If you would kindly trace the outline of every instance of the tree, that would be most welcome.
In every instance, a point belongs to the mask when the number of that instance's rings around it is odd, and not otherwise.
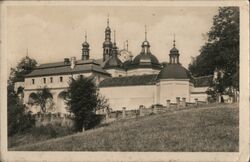
[[[16,133],[25,131],[26,130],[34,126],[35,125],[35,121],[34,117],[32,117],[31,113],[27,110],[26,106],[22,104],[22,103],[19,99],[16,92],[14,90],[14,83],[18,81],[22,81],[24,80],[24,76],[32,71],[35,67],[37,63],[34,59],[32,59],[27,56],[23,58],[22,58],[18,65],[15,68],[11,68],[11,72],[8,80],[7,91],[7,104],[8,124],[8,135],[10,136]],[[19,92],[23,90],[19,89]]]
[[[26,75],[30,73],[36,66],[37,65],[37,61],[36,60],[31,58],[28,56],[25,57],[24,56],[18,64],[16,68],[11,68],[11,72],[10,74],[9,81],[14,82],[19,81],[23,81],[25,76]]]
[[[80,77],[77,79],[72,79],[72,80],[69,86],[67,96],[67,104],[69,107],[69,111],[73,113],[75,122],[75,127],[77,131],[80,131],[91,128],[99,124],[100,120],[99,116],[95,114],[96,111],[98,107],[106,107],[104,106],[103,106],[105,99],[101,98],[98,92],[93,78]]]
[[[209,75],[213,74],[216,69],[223,72],[223,76],[219,82],[216,82],[221,85],[216,85],[220,90],[218,91],[224,91],[228,87],[233,87],[238,90],[239,88],[238,84],[239,80],[238,76],[239,70],[239,7],[219,7],[218,14],[214,16],[213,21],[213,25],[210,30],[207,34],[208,38],[207,42],[202,46],[200,50],[200,54],[189,64],[189,69],[194,76],[200,76]]]
[[[45,113],[47,112],[47,108],[46,104],[50,102],[52,104],[49,106],[53,106],[55,104],[52,102],[52,98],[53,98],[51,94],[49,89],[47,87],[43,87],[45,88],[38,90],[40,91],[37,91],[35,96],[37,96],[33,98],[33,100],[32,104],[38,104],[40,107],[42,112]]]
[[[27,110],[26,106],[22,104],[14,91],[13,84],[9,84],[7,88],[7,92],[8,96],[7,97],[7,105],[8,123],[8,136],[10,136],[17,133],[23,132],[31,128],[35,125],[35,120],[31,113],[26,111]]]

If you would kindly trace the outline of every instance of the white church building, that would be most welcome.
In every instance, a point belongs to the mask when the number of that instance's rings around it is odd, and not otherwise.
[[[173,103],[175,103],[177,97],[183,98],[188,102],[193,102],[196,98],[200,101],[207,101],[208,97],[206,92],[213,80],[213,75],[196,78],[192,76],[188,70],[181,65],[179,58],[181,55],[175,44],[175,39],[173,43],[173,47],[169,52],[165,52],[167,57],[169,54],[169,63],[161,63],[157,58],[150,50],[150,44],[147,38],[147,34],[145,31],[145,39],[142,43],[140,53],[134,57],[125,47],[120,51],[116,45],[115,38],[114,36],[114,42],[111,41],[111,30],[108,22],[105,31],[105,39],[103,45],[103,57],[100,59],[90,59],[90,50],[85,36],[85,41],[82,45],[82,60],[76,60],[76,57],[66,58],[60,62],[55,62],[38,65],[30,74],[26,75],[24,81],[15,83],[15,88],[17,89],[21,87],[23,88],[23,102],[30,107],[30,110],[34,113],[40,112],[40,108],[36,105],[32,104],[32,99],[36,98],[36,92],[45,87],[50,89],[52,102],[47,102],[48,110],[53,113],[53,112],[68,113],[64,98],[71,79],[84,76],[85,77],[94,77],[97,86],[98,86],[100,94],[107,98],[112,110],[120,110],[125,106],[127,110],[134,109],[138,109],[140,105],[144,105],[146,108],[156,104],[166,106],[167,100],[169,100]]]

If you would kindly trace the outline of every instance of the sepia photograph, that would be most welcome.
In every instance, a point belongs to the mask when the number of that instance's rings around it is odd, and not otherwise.
[[[1,115],[7,120],[1,124],[1,143],[6,144],[6,154],[15,152],[19,156],[27,152],[31,157],[33,153],[62,154],[83,152],[96,154],[101,153],[113,154],[120,153],[136,153],[132,156],[154,153],[180,153],[184,152],[193,153],[230,153],[229,157],[235,155],[239,156],[243,146],[248,145],[248,140],[241,146],[241,137],[247,138],[241,130],[243,120],[248,123],[243,131],[248,135],[249,127],[249,107],[241,108],[249,105],[249,84],[249,53],[242,53],[244,45],[249,44],[248,39],[243,40],[241,26],[243,12],[240,5],[196,5],[176,4],[145,2],[141,1],[128,3],[112,2],[103,3],[99,1],[80,3],[47,3],[35,1],[22,3],[7,3],[2,7],[3,27],[1,34],[4,57],[1,57],[1,71],[5,70],[5,83],[6,97],[1,99]],[[89,161],[108,161],[99,156],[98,160],[94,158]],[[21,161],[29,161],[29,157],[25,155]],[[74,160],[70,155],[65,161]],[[39,159],[46,161],[41,154]],[[3,142],[3,133],[7,139]],[[248,8],[243,13],[250,13]],[[55,157],[49,161],[57,161]],[[121,157],[120,160],[130,161]],[[248,7],[248,2],[242,5]],[[245,75],[246,81],[241,81]],[[138,160],[143,162],[145,157]],[[85,161],[79,157],[78,161]],[[215,158],[211,161],[220,161]],[[249,149],[244,147],[245,152]],[[198,157],[203,160],[202,156]]]

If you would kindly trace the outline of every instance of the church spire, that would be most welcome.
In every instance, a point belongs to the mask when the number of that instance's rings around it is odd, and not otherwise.
[[[114,41],[112,49],[112,56],[115,57],[117,56],[118,52],[118,47],[116,45],[116,32],[114,29]]]
[[[142,49],[141,53],[144,54],[150,54],[151,53],[150,50],[150,45],[148,41],[147,40],[147,29],[145,24],[145,39],[142,44],[142,46],[141,44]]]
[[[89,45],[87,41],[87,33],[85,30],[85,37],[84,35],[85,39],[85,40],[83,44],[82,45],[82,60],[88,60],[89,58]]]
[[[145,24],[145,41],[147,41],[147,26]]]
[[[174,34],[173,47],[175,47],[175,41],[176,43],[175,38],[175,34]]]
[[[109,15],[108,13],[107,22],[107,27],[109,27]]]
[[[109,13],[108,15],[107,22],[107,26],[105,30],[105,39],[103,45],[103,61],[104,61],[110,58],[112,54],[112,45],[113,45],[111,41],[111,30],[109,26]]]
[[[179,51],[176,47],[176,46],[175,42],[176,44],[175,35],[174,33],[173,47],[170,51],[169,57],[171,65],[172,64],[179,64]]]

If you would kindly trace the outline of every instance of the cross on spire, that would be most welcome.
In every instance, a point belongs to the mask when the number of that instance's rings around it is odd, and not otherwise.
[[[29,52],[27,47],[26,50],[26,57],[28,57],[28,52]]]
[[[175,33],[174,36],[173,45],[175,48],[175,41],[176,43],[175,37]]]
[[[108,12],[107,22],[107,26],[109,26],[109,14]]]
[[[145,41],[147,41],[147,26],[145,24]]]
[[[128,51],[128,40],[126,40],[126,45]]]

